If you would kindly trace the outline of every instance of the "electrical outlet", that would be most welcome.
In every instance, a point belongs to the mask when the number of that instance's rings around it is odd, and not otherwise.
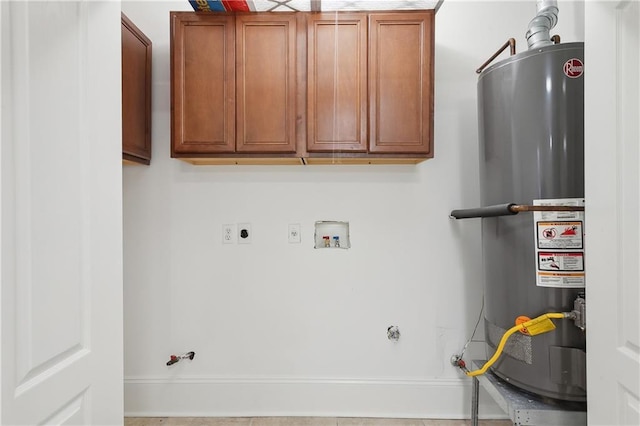
[[[237,231],[238,229],[238,242],[244,244],[250,244],[252,239],[252,235],[251,224],[247,223],[240,223],[242,224],[238,224]]]
[[[288,242],[291,243],[300,243],[301,241],[301,235],[300,224],[289,224],[288,227]]]
[[[235,243],[237,239],[236,232],[236,226],[233,224],[224,224],[226,225],[222,225],[222,240],[223,244],[233,244]]]

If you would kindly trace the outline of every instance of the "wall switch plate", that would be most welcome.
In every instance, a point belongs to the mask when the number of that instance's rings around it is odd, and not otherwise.
[[[252,235],[251,224],[247,223],[240,223],[242,224],[238,224],[237,230],[238,234],[238,243],[245,244],[250,244],[252,240]]]
[[[222,240],[223,244],[233,244],[235,243],[237,239],[236,232],[236,228],[235,224],[226,224],[222,225]]]
[[[301,235],[300,224],[289,224],[288,227],[288,242],[291,243],[300,243],[301,241]]]

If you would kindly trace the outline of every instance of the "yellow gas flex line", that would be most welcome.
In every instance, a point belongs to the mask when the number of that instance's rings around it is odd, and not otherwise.
[[[547,313],[535,318],[518,324],[506,331],[502,337],[494,354],[480,369],[472,371],[466,371],[466,375],[471,377],[484,374],[497,360],[500,356],[509,337],[513,334],[518,331],[528,335],[536,335],[551,331],[556,328],[551,319],[571,318],[572,313]]]

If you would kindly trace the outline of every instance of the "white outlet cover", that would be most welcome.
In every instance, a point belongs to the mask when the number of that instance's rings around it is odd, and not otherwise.
[[[236,225],[234,224],[225,224],[223,225],[222,226],[222,240],[223,244],[235,244],[237,239],[236,230]]]
[[[301,229],[300,224],[289,224],[288,227],[288,242],[291,243],[301,243]]]
[[[250,244],[252,240],[252,233],[251,224],[249,223],[240,223],[237,227],[237,235],[238,243],[243,244]],[[246,236],[242,236],[245,235],[246,233]]]

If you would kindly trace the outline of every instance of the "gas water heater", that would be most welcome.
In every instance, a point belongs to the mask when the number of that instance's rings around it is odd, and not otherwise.
[[[584,118],[583,43],[568,43],[546,46],[519,53],[482,71],[478,82],[481,202],[484,207],[512,201],[531,204],[554,200],[573,200],[580,205],[584,195]],[[574,302],[584,293],[584,223],[572,213],[558,213],[554,217],[537,220],[530,214],[490,217],[482,219],[482,237],[485,296],[485,336],[489,355],[494,352],[501,337],[519,315],[535,316],[548,312],[565,312],[574,310]],[[503,355],[492,368],[493,372],[516,386],[538,394],[563,400],[586,401],[586,334],[571,321],[558,321],[553,332],[533,336],[517,333],[510,338]],[[572,238],[559,239],[564,232],[572,232]]]
[[[455,218],[482,217],[482,240],[485,300],[484,321],[488,357],[495,353],[502,338],[523,315],[534,317],[551,312],[568,312],[585,320],[584,212],[556,211],[513,214],[512,204],[584,206],[584,43],[559,43],[559,37],[549,38],[549,29],[555,25],[558,9],[554,1],[538,1],[538,15],[530,23],[527,35],[529,49],[505,59],[479,71],[478,90],[481,206],[491,206],[489,214],[475,215],[465,211]],[[568,401],[586,401],[586,338],[584,328],[569,320],[554,320],[555,330],[538,335],[519,333],[510,334],[498,360],[491,367],[494,374],[521,389],[546,397]],[[504,215],[498,210],[509,210]]]

